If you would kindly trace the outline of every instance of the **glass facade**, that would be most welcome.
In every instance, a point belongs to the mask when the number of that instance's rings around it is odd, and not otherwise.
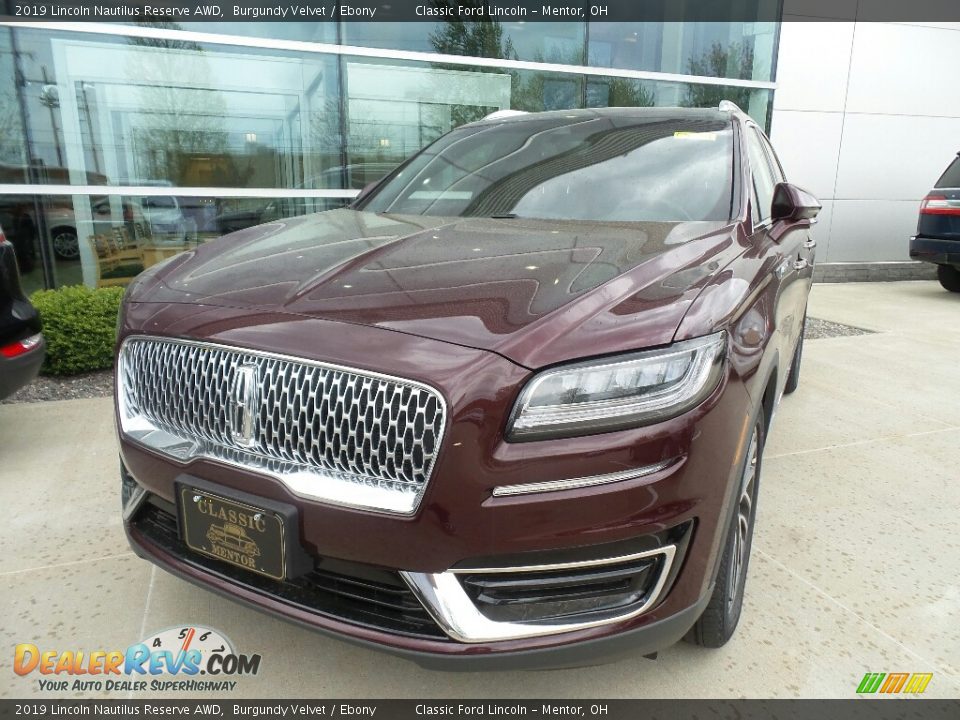
[[[142,269],[188,247],[252,225],[339,206],[411,154],[453,128],[504,108],[532,111],[604,106],[715,106],[723,99],[733,100],[765,126],[771,105],[777,30],[776,23],[502,23],[158,23],[146,30],[135,25],[87,26],[75,30],[0,27],[0,224],[15,243],[28,289],[84,282],[89,285],[124,284]]]

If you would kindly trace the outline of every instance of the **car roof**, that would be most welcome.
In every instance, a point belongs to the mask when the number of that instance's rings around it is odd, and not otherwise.
[[[665,121],[674,120],[680,122],[695,120],[709,120],[723,122],[729,122],[733,113],[715,108],[657,107],[605,107],[595,108],[560,110],[519,114],[503,117],[490,117],[467,124],[470,126],[506,123],[518,123],[546,119],[568,119],[570,123],[582,122],[590,119],[609,118],[623,120],[650,120]]]

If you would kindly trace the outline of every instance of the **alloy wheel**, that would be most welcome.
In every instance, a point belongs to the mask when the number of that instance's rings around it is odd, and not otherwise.
[[[77,235],[72,232],[64,230],[57,233],[51,239],[54,251],[60,257],[64,259],[76,259],[79,255],[79,247]]]

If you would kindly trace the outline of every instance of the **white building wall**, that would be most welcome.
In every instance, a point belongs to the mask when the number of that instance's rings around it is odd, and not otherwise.
[[[786,0],[781,31],[771,136],[788,178],[819,196],[824,206],[816,232],[820,262],[908,261],[908,237],[915,232],[919,203],[960,148],[960,92],[950,79],[960,65],[960,23],[920,24],[837,21],[804,22],[789,14],[791,2]],[[824,16],[853,18],[854,3],[825,4]]]

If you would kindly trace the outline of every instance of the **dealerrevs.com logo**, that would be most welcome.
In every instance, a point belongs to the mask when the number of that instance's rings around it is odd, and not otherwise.
[[[877,693],[888,694],[923,694],[933,677],[933,673],[908,673],[904,672],[886,673],[874,673],[868,672],[863,677],[857,689],[857,694],[873,694]]]
[[[238,654],[228,639],[219,631],[200,626],[181,626],[164,630],[122,650],[62,650],[41,648],[31,643],[19,643],[14,650],[14,671],[18,676],[36,678],[39,691],[66,691],[127,692],[152,691],[221,692],[235,690],[238,681],[234,677],[256,675],[260,670],[261,654]]]

